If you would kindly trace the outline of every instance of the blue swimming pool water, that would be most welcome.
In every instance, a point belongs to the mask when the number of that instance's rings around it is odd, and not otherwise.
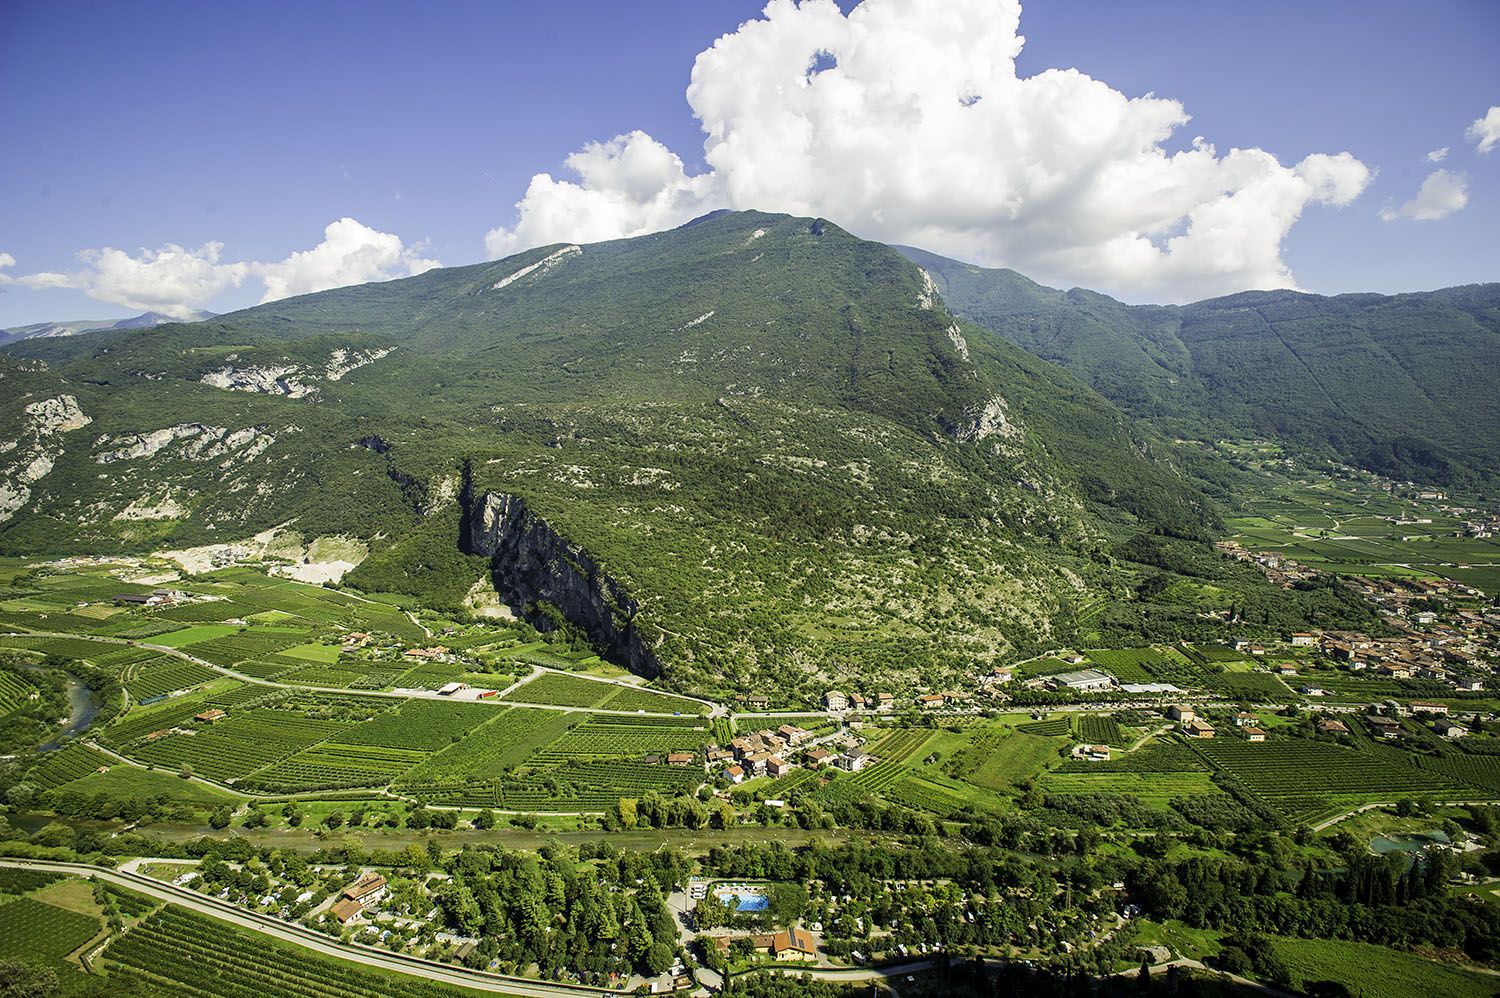
[[[759,894],[745,894],[735,895],[731,894],[721,897],[726,907],[734,907],[737,912],[756,912],[766,910],[769,906],[769,900],[767,896]]]

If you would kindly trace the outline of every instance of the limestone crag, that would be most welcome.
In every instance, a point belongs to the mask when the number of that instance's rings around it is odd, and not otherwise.
[[[467,472],[460,498],[462,509],[460,548],[467,553],[490,557],[495,590],[537,628],[547,632],[559,626],[555,613],[581,629],[614,660],[642,676],[654,678],[662,671],[653,649],[643,637],[635,620],[639,603],[583,549],[559,534],[544,520],[530,511],[520,496],[490,491],[476,496]]]

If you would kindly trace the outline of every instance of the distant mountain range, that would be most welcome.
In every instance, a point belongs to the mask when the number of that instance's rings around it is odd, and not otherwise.
[[[198,310],[184,320],[153,311],[148,311],[136,316],[119,320],[69,320],[29,324],[0,330],[0,346],[26,339],[71,336],[95,331],[149,328],[176,322],[195,322],[214,317],[215,313]]]
[[[1399,478],[1453,485],[1500,482],[1500,283],[1398,295],[1352,294],[1328,297],[1291,291],[1248,292],[1181,306],[1130,306],[1091,291],[1048,289],[1011,270],[980,268],[911,247],[901,251],[930,274],[953,311],[1032,353],[1066,368],[1136,417],[1147,420],[1166,434],[1198,438],[1229,435],[1267,437]]]

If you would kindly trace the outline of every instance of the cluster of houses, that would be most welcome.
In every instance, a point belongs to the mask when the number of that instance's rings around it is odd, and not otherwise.
[[[170,607],[192,602],[194,598],[192,594],[180,590],[154,589],[149,593],[121,593],[113,596],[112,601],[116,606]]]
[[[727,747],[712,745],[708,748],[707,759],[710,770],[723,764],[723,773],[731,783],[737,784],[758,776],[779,777],[787,775],[796,764],[811,769],[830,767],[856,772],[871,764],[875,759],[855,744],[837,752],[818,744],[811,744],[815,739],[813,732],[790,723],[774,728],[736,736]]]
[[[1187,737],[1202,739],[1213,739],[1217,734],[1215,727],[1188,705],[1175,704],[1167,707],[1166,714],[1168,719],[1177,722],[1180,731]],[[1246,740],[1253,743],[1261,743],[1267,741],[1267,733],[1260,726],[1260,718],[1252,712],[1241,711],[1232,716],[1233,723]]]
[[[1285,589],[1291,589],[1300,582],[1311,580],[1319,576],[1319,571],[1277,553],[1261,553],[1251,552],[1235,540],[1215,541],[1215,547],[1221,554],[1255,566],[1274,584]]]
[[[1409,717],[1426,722],[1435,734],[1444,738],[1454,739],[1466,736],[1468,728],[1448,718],[1451,710],[1447,704],[1433,702],[1413,701],[1402,704],[1395,701],[1389,701],[1382,705],[1371,705],[1367,714],[1363,718],[1363,722],[1372,736],[1395,741],[1405,736],[1405,728],[1399,717]],[[1320,721],[1319,730],[1328,733],[1348,733],[1347,725],[1337,722],[1342,731],[1333,730]]]
[[[880,692],[869,698],[858,692],[848,696],[840,690],[830,689],[824,693],[823,702],[825,709],[836,712],[852,711],[865,712],[873,710],[880,711],[889,711],[895,707],[895,695],[888,692]]]

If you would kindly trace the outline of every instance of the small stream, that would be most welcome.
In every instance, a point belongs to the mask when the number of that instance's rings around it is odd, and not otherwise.
[[[100,703],[92,690],[72,673],[65,673],[67,677],[67,693],[71,712],[66,725],[38,748],[40,752],[52,751],[60,747],[70,739],[89,728],[100,710]],[[23,664],[22,668],[31,671],[40,671],[37,667]]]

